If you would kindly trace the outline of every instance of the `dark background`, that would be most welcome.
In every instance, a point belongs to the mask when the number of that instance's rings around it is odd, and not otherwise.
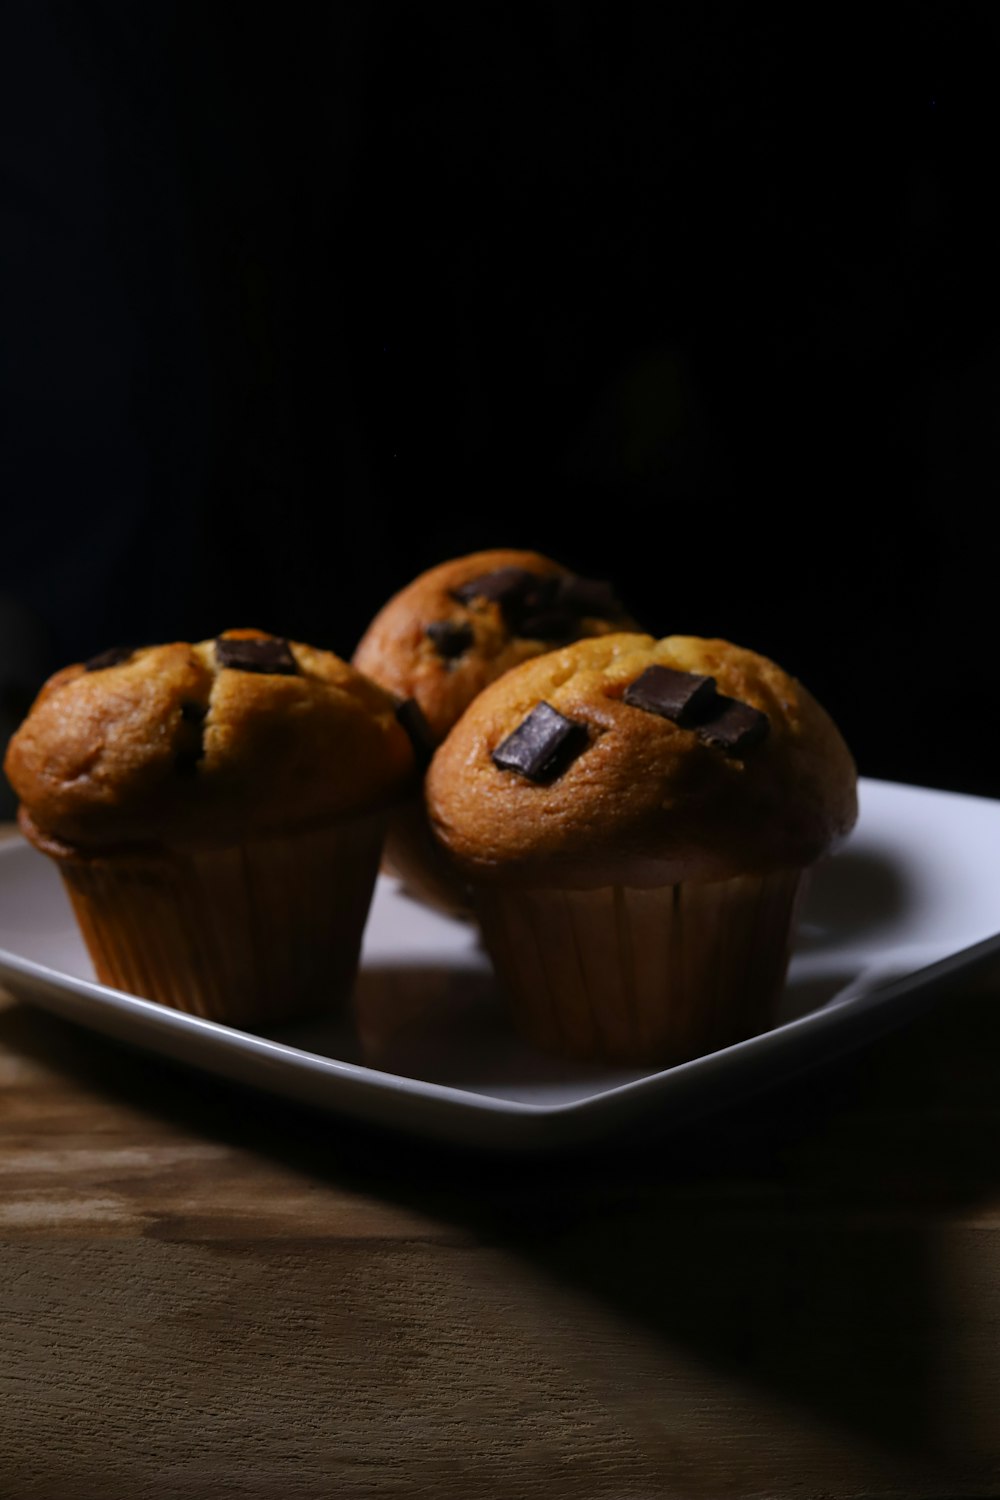
[[[0,54],[0,219],[4,497],[0,590],[30,646],[5,691],[16,706],[37,674],[115,643],[202,637],[233,625],[254,625],[349,653],[387,594],[428,565],[479,546],[534,546],[588,574],[610,576],[651,631],[723,635],[776,657],[827,702],[868,774],[1000,795],[1000,772],[988,728],[992,684],[999,385],[995,142],[1000,139],[997,19],[986,6],[763,7],[734,4],[330,5],[56,4],[27,0],[5,6]]]

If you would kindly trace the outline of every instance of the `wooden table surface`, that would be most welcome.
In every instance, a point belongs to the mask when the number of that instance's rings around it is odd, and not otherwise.
[[[654,1497],[976,1497],[1000,1495],[1000,979],[960,996],[867,1049],[736,1110],[662,1137],[547,1160],[461,1154],[314,1115],[133,1053],[8,998],[0,1006],[0,1497],[116,1497],[467,1497],[650,1500]]]

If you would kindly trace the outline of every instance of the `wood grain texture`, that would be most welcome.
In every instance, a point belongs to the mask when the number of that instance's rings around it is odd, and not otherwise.
[[[312,1115],[127,1051],[13,1001],[0,1006],[0,1492],[4,1500],[105,1497],[488,1497],[604,1500],[895,1497],[934,1500],[1000,1495],[1000,986],[965,995],[855,1057],[684,1132],[545,1160],[461,1154]]]

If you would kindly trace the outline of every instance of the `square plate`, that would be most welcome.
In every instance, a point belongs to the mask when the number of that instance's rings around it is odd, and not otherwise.
[[[18,839],[0,848],[0,979],[14,994],[120,1040],[314,1107],[462,1145],[523,1149],[585,1143],[641,1122],[661,1125],[724,1105],[876,1035],[1000,957],[1000,802],[863,779],[860,823],[846,846],[815,872],[785,989],[781,1023],[766,1034],[657,1073],[544,1058],[510,1033],[490,968],[471,927],[424,910],[380,877],[366,934],[355,1000],[358,1021],[313,1022],[250,1035],[97,984],[54,864]]]

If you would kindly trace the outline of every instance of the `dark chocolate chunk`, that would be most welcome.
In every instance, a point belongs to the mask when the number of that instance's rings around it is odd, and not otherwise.
[[[543,700],[529,714],[522,722],[494,751],[491,758],[498,768],[512,771],[534,782],[549,780],[561,774],[586,746],[589,737],[586,725],[565,717]]]
[[[714,677],[685,672],[659,665],[653,665],[648,668],[632,683],[627,687],[623,696],[626,704],[671,720],[681,727],[690,727],[709,717],[713,712],[718,697]]]
[[[539,585],[549,581],[527,570],[511,566],[495,570],[458,587],[452,591],[452,596],[463,603],[470,604],[478,598],[497,603],[506,617],[514,615],[520,611],[526,598],[536,593]]]
[[[669,719],[684,728],[694,728],[702,740],[732,755],[741,755],[764,739],[770,729],[767,715],[745,703],[718,693],[714,678],[656,665],[646,669],[626,690],[623,696],[626,704]]]
[[[428,765],[436,747],[436,743],[431,728],[417,700],[410,698],[399,703],[396,708],[396,719],[409,737],[418,767],[424,769]]]
[[[89,659],[84,665],[86,672],[93,672],[106,669],[125,661],[133,654],[135,648],[127,646],[116,646],[108,649]]]
[[[615,620],[626,613],[608,581],[572,576],[558,578],[556,601],[561,608],[570,611],[578,617],[584,616],[601,619]]]
[[[440,656],[448,661],[463,654],[474,641],[474,631],[468,623],[447,620],[433,622],[426,627],[426,633]]]
[[[562,643],[579,639],[581,621],[585,618],[616,620],[624,615],[624,610],[607,583],[568,575],[539,580],[548,586],[521,611],[516,624],[517,632],[520,636]]]
[[[536,617],[548,612],[556,592],[557,578],[552,575],[540,575],[525,569],[509,567],[486,574],[454,591],[453,597],[468,605],[479,598],[495,603],[499,606],[505,625],[515,635],[548,638],[539,634],[533,623],[530,629],[526,627],[526,621],[534,622]]]
[[[709,720],[697,726],[696,731],[699,737],[706,742],[723,750],[727,755],[740,756],[764,740],[769,732],[770,722],[766,714],[739,700],[718,695],[715,701],[719,712]]]
[[[219,638],[215,641],[216,658],[220,667],[256,673],[287,675],[295,675],[298,669],[295,659],[286,640],[279,638],[251,639],[237,639]]]
[[[512,595],[509,604],[505,609],[505,617],[516,630],[524,620],[558,607],[555,603],[559,578],[552,575],[545,576],[528,574],[526,583],[520,593]]]
[[[617,619],[625,612],[607,582],[560,574],[540,575],[525,569],[509,567],[484,575],[453,591],[453,597],[468,605],[478,598],[498,603],[509,630],[520,637],[562,642],[577,638],[580,618],[591,617]]]
[[[526,615],[519,619],[516,633],[523,638],[563,643],[575,639],[578,631],[578,618],[571,613],[553,609],[530,615]]]
[[[558,643],[570,642],[579,638],[580,622],[584,618],[616,619],[624,614],[623,608],[605,581],[587,579],[573,575],[556,575],[538,580],[539,588],[530,596],[526,596],[513,624],[518,635]]]

